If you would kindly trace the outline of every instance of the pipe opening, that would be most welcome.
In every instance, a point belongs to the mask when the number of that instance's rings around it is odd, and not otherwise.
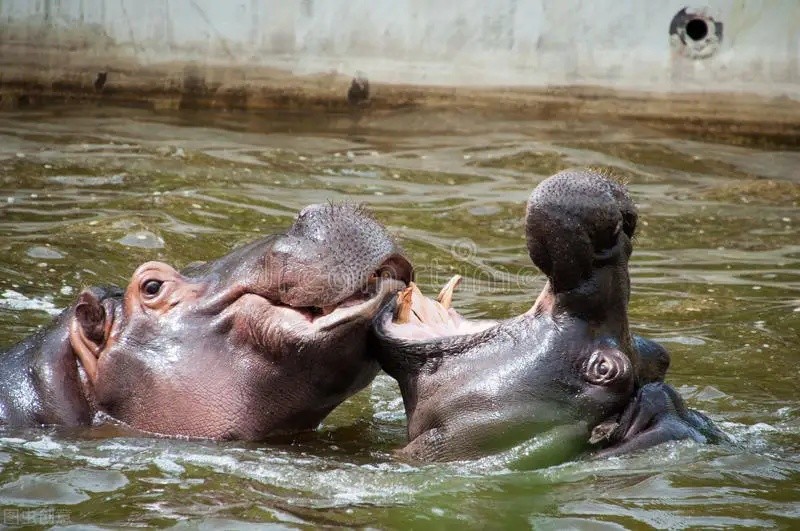
[[[679,55],[691,59],[705,59],[714,55],[718,50],[722,41],[723,31],[723,24],[715,19],[709,12],[707,8],[698,9],[682,8],[673,18],[670,23],[669,30],[670,47]]]
[[[688,37],[695,41],[698,41],[703,39],[707,36],[708,32],[708,26],[705,20],[696,18],[689,21],[686,25],[685,30]]]

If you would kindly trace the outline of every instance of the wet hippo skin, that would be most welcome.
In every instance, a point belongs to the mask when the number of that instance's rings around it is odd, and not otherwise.
[[[314,428],[332,409],[371,381],[380,368],[366,349],[372,318],[387,298],[411,280],[412,268],[384,228],[362,209],[348,205],[317,205],[304,208],[288,231],[245,245],[218,259],[179,272],[163,262],[148,262],[138,267],[125,291],[115,287],[89,287],[48,326],[0,355],[0,423],[15,426],[59,425],[74,426],[89,425],[100,411],[133,428],[159,434],[224,439],[262,440],[270,435]]]
[[[469,321],[449,307],[454,284],[447,285],[436,302],[422,296],[413,284],[393,298],[375,319],[376,348],[382,368],[399,382],[408,422],[408,444],[400,453],[415,460],[450,460],[475,458],[572,425],[584,442],[581,449],[602,457],[644,448],[675,439],[715,440],[721,435],[704,415],[687,409],[680,396],[662,381],[669,365],[669,354],[658,343],[630,335],[627,310],[630,291],[628,265],[638,213],[624,186],[591,171],[563,171],[544,181],[531,193],[526,212],[527,249],[532,260],[547,277],[547,283],[531,309],[523,315],[500,321]]]

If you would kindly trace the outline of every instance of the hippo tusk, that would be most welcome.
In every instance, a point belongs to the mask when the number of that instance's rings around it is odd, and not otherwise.
[[[437,297],[437,301],[441,304],[444,309],[448,309],[452,306],[453,292],[459,286],[462,280],[462,275],[454,275],[442,288]]]
[[[411,319],[413,299],[413,292],[416,286],[412,281],[408,286],[408,287],[397,293],[397,302],[393,322],[400,324],[408,323]]]
[[[397,298],[397,304],[394,314],[393,322],[397,324],[415,323],[435,325],[448,323],[450,319],[448,308],[452,300],[452,292],[462,279],[457,274],[448,283],[440,294],[440,299],[446,300],[446,305],[438,301],[425,297],[415,283],[411,282],[408,287],[398,293]]]

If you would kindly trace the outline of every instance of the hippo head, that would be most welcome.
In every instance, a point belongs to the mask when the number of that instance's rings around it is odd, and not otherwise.
[[[469,321],[449,307],[455,281],[447,285],[436,301],[424,298],[413,284],[398,294],[375,319],[380,365],[399,382],[406,410],[410,443],[403,452],[416,458],[440,460],[470,458],[568,425],[587,435],[601,421],[621,411],[633,396],[638,380],[667,370],[652,359],[643,364],[629,332],[627,313],[629,294],[628,265],[638,212],[623,186],[591,171],[564,171],[545,180],[531,193],[526,212],[526,237],[529,256],[547,277],[547,282],[531,309],[523,315],[500,321]]]
[[[601,175],[590,172],[563,171],[542,182],[531,194],[526,207],[526,239],[529,256],[536,266],[546,275],[548,280],[530,312],[539,316],[548,316],[555,319],[566,318],[589,324],[595,337],[611,338],[633,367],[638,368],[638,357],[631,344],[627,313],[630,290],[628,264],[638,217],[637,211],[624,186]]]
[[[258,440],[272,434],[313,428],[337,405],[369,383],[378,369],[366,346],[372,318],[388,296],[411,281],[412,269],[384,228],[357,206],[328,204],[305,207],[288,232],[248,244],[217,260],[178,271],[162,262],[148,262],[138,267],[125,291],[93,288],[83,291],[74,307],[69,326],[69,341],[83,368],[86,394],[98,410],[135,428],[153,433],[225,439]]]

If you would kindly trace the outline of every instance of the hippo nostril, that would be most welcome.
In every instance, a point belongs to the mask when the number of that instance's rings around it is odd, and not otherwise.
[[[596,260],[604,261],[610,259],[614,254],[614,249],[618,242],[623,229],[623,220],[619,219],[611,231],[607,226],[599,230],[592,236],[593,246],[593,250]]]
[[[408,260],[400,254],[395,254],[385,260],[373,274],[374,277],[384,280],[396,279],[408,284],[413,280],[414,275],[413,268]]]
[[[623,211],[622,215],[623,217],[623,224],[622,229],[629,238],[633,238],[636,229],[637,221],[637,214],[632,211]]]

